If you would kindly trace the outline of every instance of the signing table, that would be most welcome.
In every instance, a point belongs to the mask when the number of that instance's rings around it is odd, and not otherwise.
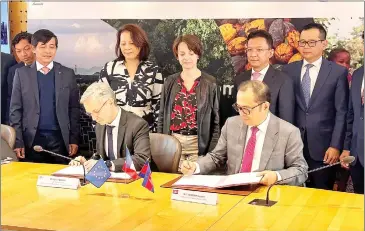
[[[127,230],[154,230],[158,231],[169,230],[285,230],[364,230],[364,196],[354,194],[287,186],[276,186],[271,189],[270,200],[275,200],[279,202],[271,207],[261,207],[248,204],[251,200],[258,198],[265,198],[267,187],[261,187],[246,197],[220,194],[216,206],[170,200],[172,189],[159,187],[163,184],[177,177],[179,175],[153,172],[152,177],[155,188],[155,193],[150,192],[141,186],[142,179],[128,184],[106,182],[100,189],[89,184],[77,190],[41,187],[36,186],[39,175],[49,175],[65,167],[61,165],[39,164],[14,162],[9,164],[1,165],[1,230],[61,230],[74,231],[101,230],[114,230],[118,231]]]

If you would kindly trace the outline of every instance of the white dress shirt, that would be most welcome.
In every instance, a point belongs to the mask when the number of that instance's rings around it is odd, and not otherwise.
[[[320,58],[310,64],[315,65],[309,69],[309,73],[311,81],[310,90],[310,96],[311,96],[320,70],[322,62],[322,57],[320,57]],[[304,59],[303,61],[303,65],[301,71],[301,82],[303,78],[307,68],[306,65],[310,63],[308,62]]]
[[[44,66],[37,61],[36,60],[36,65],[37,71],[39,71],[44,74],[45,74],[43,70],[42,69]],[[50,62],[47,66],[49,70],[53,70],[52,69],[54,65],[53,62],[54,61]]]
[[[117,155],[118,152],[117,147],[118,133],[119,125],[121,114],[121,110],[118,106],[118,113],[115,119],[109,124],[106,125],[113,126],[115,127],[112,130],[113,145],[114,159],[116,159],[118,158]],[[106,156],[109,156],[108,151],[108,134],[106,129],[105,132],[105,148]]]
[[[258,80],[262,82],[268,70],[270,65],[268,64],[265,68],[260,71],[259,70],[260,76],[257,80]],[[252,68],[251,76],[251,80],[253,80],[253,73],[255,72]]]

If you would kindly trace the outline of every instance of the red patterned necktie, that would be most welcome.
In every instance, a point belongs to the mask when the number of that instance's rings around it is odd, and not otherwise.
[[[252,133],[247,144],[245,148],[244,155],[242,159],[241,170],[240,172],[251,172],[252,165],[254,154],[255,147],[256,143],[256,134],[259,129],[256,127],[252,127],[251,129]]]

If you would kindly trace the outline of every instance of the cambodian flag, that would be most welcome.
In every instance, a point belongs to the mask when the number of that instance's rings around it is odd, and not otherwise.
[[[142,186],[143,186],[152,192],[154,192],[154,187],[153,185],[151,176],[152,174],[149,163],[149,161],[148,159],[142,168],[139,174],[139,176],[143,178],[143,181]]]
[[[126,155],[125,162],[123,166],[123,171],[129,175],[132,179],[136,179],[138,178],[138,174],[137,173],[132,159],[128,148],[126,146]]]

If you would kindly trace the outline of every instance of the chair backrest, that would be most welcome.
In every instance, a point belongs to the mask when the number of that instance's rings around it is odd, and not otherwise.
[[[16,135],[15,134],[15,129],[7,125],[1,124],[1,138],[6,141],[10,148],[13,149],[15,144]]]
[[[151,152],[152,158],[157,167],[160,172],[178,173],[178,168],[181,155],[181,150],[182,150],[180,142],[174,137],[166,134],[150,133],[150,138]]]

